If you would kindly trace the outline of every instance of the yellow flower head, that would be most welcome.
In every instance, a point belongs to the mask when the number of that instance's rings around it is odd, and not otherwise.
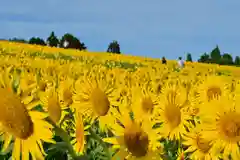
[[[141,119],[143,120],[136,119],[132,120],[130,117],[129,112],[126,108],[122,108],[119,115],[116,115],[117,120],[115,124],[113,125],[112,126],[112,132],[114,133],[114,137],[109,138],[105,138],[104,141],[110,143],[114,145],[113,148],[119,149],[116,153],[112,158],[113,159],[125,159],[123,158],[136,160],[139,159],[143,160],[154,159],[161,159],[160,155],[162,152],[162,146],[159,141],[161,137],[158,133],[158,130],[153,128],[155,122],[150,120],[151,119]]]
[[[225,158],[231,155],[233,159],[239,159],[240,155],[239,148],[238,146],[240,141],[240,110],[238,106],[240,105],[239,100],[229,99],[231,98],[225,97],[220,97],[222,98],[214,99],[210,102],[203,104],[206,106],[202,108],[204,109],[200,109],[200,117],[201,123],[203,130],[203,137],[212,140],[212,146],[215,151],[219,151],[219,152],[223,151],[223,155]],[[209,108],[208,110],[205,108]]]
[[[166,138],[175,139],[180,139],[181,134],[185,132],[185,128],[188,124],[188,120],[191,119],[189,114],[187,112],[186,108],[188,105],[188,103],[186,103],[187,98],[186,97],[186,89],[178,85],[172,84],[174,85],[166,85],[163,89],[163,91],[160,97],[160,105],[159,116],[157,117],[158,121],[162,123],[160,130],[161,134]]]
[[[12,88],[12,84],[15,80],[5,75],[9,74],[9,69],[1,74],[1,84],[0,93],[1,97],[5,97],[0,99],[0,103],[2,104],[0,108],[0,134],[4,140],[4,145],[2,149],[3,151],[7,149],[12,139],[15,139],[14,142],[12,154],[13,159],[20,159],[20,156],[22,156],[22,159],[29,159],[29,152],[33,158],[38,159],[44,159],[44,155],[45,155],[41,141],[49,142],[53,143],[52,136],[52,127],[49,123],[44,120],[47,116],[47,115],[38,111],[34,111],[34,107],[38,104],[30,100],[26,101],[22,100],[19,92],[15,92],[14,88]]]

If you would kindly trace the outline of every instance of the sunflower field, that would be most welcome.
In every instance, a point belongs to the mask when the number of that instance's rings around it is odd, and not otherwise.
[[[3,41],[0,44],[0,148],[0,160],[7,160],[128,160],[185,160],[189,159],[196,160],[240,160],[239,144],[240,140],[240,69],[235,67],[196,63],[197,62],[187,63],[183,69],[178,69],[176,61],[168,61],[168,65],[163,65],[160,60],[148,58],[102,53],[96,53],[81,51],[7,42]]]

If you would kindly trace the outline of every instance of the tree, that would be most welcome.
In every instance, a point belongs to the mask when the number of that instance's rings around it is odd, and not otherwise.
[[[15,38],[9,39],[9,41],[21,43],[28,43],[28,41],[24,39],[20,38],[19,38],[13,37]]]
[[[235,59],[234,64],[236,65],[240,65],[240,57],[238,56],[236,56]]]
[[[221,59],[221,53],[219,48],[218,45],[211,51],[210,55],[212,64],[213,63],[219,64]]]
[[[87,48],[84,43],[81,43],[80,40],[71,34],[69,33],[67,33],[61,38],[60,43],[60,47],[65,48],[70,48],[82,50],[86,50]]]
[[[210,58],[209,54],[205,53],[202,55],[201,55],[199,60],[197,61],[200,62],[205,63],[209,63],[210,62]]]
[[[227,65],[232,65],[233,63],[233,59],[231,55],[227,53],[224,53],[222,56],[220,63],[220,64]]]
[[[192,62],[192,58],[190,53],[187,53],[186,60],[186,61],[191,62]]]
[[[46,45],[44,40],[38,37],[33,37],[29,40],[29,44],[43,45]]]
[[[86,43],[81,42],[83,43],[79,43],[82,45],[79,47],[83,50],[86,50],[87,48],[85,44]]]
[[[111,42],[108,47],[107,52],[112,53],[120,54],[121,53],[120,50],[120,46],[118,42],[114,40],[114,41]]]
[[[47,39],[47,44],[49,44],[49,46],[53,47],[57,47],[59,43],[59,41],[57,37],[56,37],[54,32],[52,31],[50,35]]]

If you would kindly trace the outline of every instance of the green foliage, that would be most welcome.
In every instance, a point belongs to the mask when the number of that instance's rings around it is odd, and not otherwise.
[[[188,62],[192,62],[192,57],[190,53],[188,53],[186,57],[186,61]]]
[[[66,55],[62,53],[59,53],[59,54],[58,58],[66,60],[73,60],[73,57],[69,55]]]
[[[69,33],[67,33],[61,38],[60,43],[60,47],[68,49],[69,48],[82,50],[86,50],[87,48],[84,43],[81,43],[80,40],[71,34]]]
[[[0,155],[0,159],[5,159],[3,160],[7,159],[6,160],[10,159],[12,154],[13,144],[11,141],[7,149],[3,152],[1,150]],[[3,142],[4,141],[0,140],[0,148],[4,147],[3,146]]]
[[[210,57],[207,53],[203,53],[205,54],[201,55],[199,60],[197,61],[200,62],[205,63],[209,63],[210,61]]]
[[[218,64],[220,63],[221,57],[221,53],[219,48],[218,45],[211,51],[210,55],[211,59],[211,62]]]
[[[174,160],[177,159],[177,152],[179,145],[177,141],[171,141],[166,139],[166,140],[163,141],[165,152],[164,159]]]
[[[240,65],[240,57],[238,56],[236,56],[235,59],[234,64],[236,65]]]
[[[118,42],[116,41],[114,41],[110,43],[108,47],[107,52],[112,53],[120,54],[121,53],[120,50],[120,46]]]
[[[15,38],[9,39],[9,41],[21,43],[28,43],[28,41],[22,38],[18,38],[14,37]]]
[[[240,64],[240,59],[237,55],[234,62],[233,59],[233,58],[231,54],[229,53],[224,53],[222,56],[220,50],[218,46],[216,46],[210,53],[210,54],[205,53],[201,55],[199,60],[198,61],[198,62],[205,63],[210,63],[224,65],[232,65],[239,66]]]
[[[47,44],[48,42],[49,46],[53,47],[57,47],[59,45],[59,41],[57,37],[56,37],[54,32],[52,31],[50,35],[47,39]]]
[[[59,140],[57,141],[55,137],[56,143],[57,144],[53,144],[45,148],[48,148],[46,152],[47,152],[47,157],[44,159],[49,160],[64,160],[69,159],[66,157],[68,157],[66,152],[67,150],[67,146],[66,142],[61,142],[61,140],[62,139],[58,138]]]
[[[224,53],[221,58],[220,63],[220,64],[227,65],[232,65],[233,63],[233,59],[231,55],[227,53]]]
[[[125,62],[117,61],[109,60],[105,62],[105,66],[108,68],[115,68],[115,67],[127,69],[134,71],[139,67],[143,67],[143,65],[141,64],[133,63]]]
[[[96,122],[92,124],[92,125],[89,129],[90,134],[86,137],[87,144],[86,145],[86,154],[88,158],[88,160],[108,160],[109,158],[111,159],[113,153],[112,152],[110,149],[111,147],[111,145],[106,143],[102,141],[102,138],[108,137],[108,134],[105,132],[101,131],[99,127],[99,123],[96,120]]]
[[[38,37],[33,37],[29,40],[29,44],[32,44],[41,45],[45,46],[46,44],[44,40]]]

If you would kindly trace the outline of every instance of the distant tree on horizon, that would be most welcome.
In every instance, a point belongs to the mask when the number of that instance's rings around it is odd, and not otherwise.
[[[57,37],[56,37],[54,32],[52,31],[50,35],[47,39],[47,44],[52,47],[57,47],[59,45],[59,41]]]
[[[65,48],[69,48],[82,50],[86,50],[87,48],[84,43],[81,43],[80,40],[71,34],[69,33],[67,33],[63,35],[60,41],[60,47]]]
[[[44,47],[46,44],[44,40],[38,37],[32,37],[31,39],[30,37],[29,44],[43,45]]]
[[[198,62],[205,63],[210,63],[211,60],[209,54],[205,53],[202,55],[201,55],[199,60],[198,61]]]
[[[222,57],[221,54],[220,50],[217,44],[216,47],[212,50],[210,54],[211,62],[212,63],[214,63],[219,64],[221,60]]]
[[[220,63],[220,64],[225,65],[231,65],[235,63],[233,63],[233,59],[231,55],[232,54],[227,53],[224,53],[221,58]]]
[[[187,53],[186,60],[188,62],[192,62],[192,57],[190,53]]]
[[[19,38],[16,37],[9,39],[9,41],[21,43],[28,43],[28,41],[22,38]]]
[[[236,56],[234,62],[235,65],[240,65],[240,57],[238,56]]]
[[[120,52],[121,54],[120,47],[119,43],[115,40],[111,42],[108,47],[107,52],[109,53],[113,53],[120,54]]]

